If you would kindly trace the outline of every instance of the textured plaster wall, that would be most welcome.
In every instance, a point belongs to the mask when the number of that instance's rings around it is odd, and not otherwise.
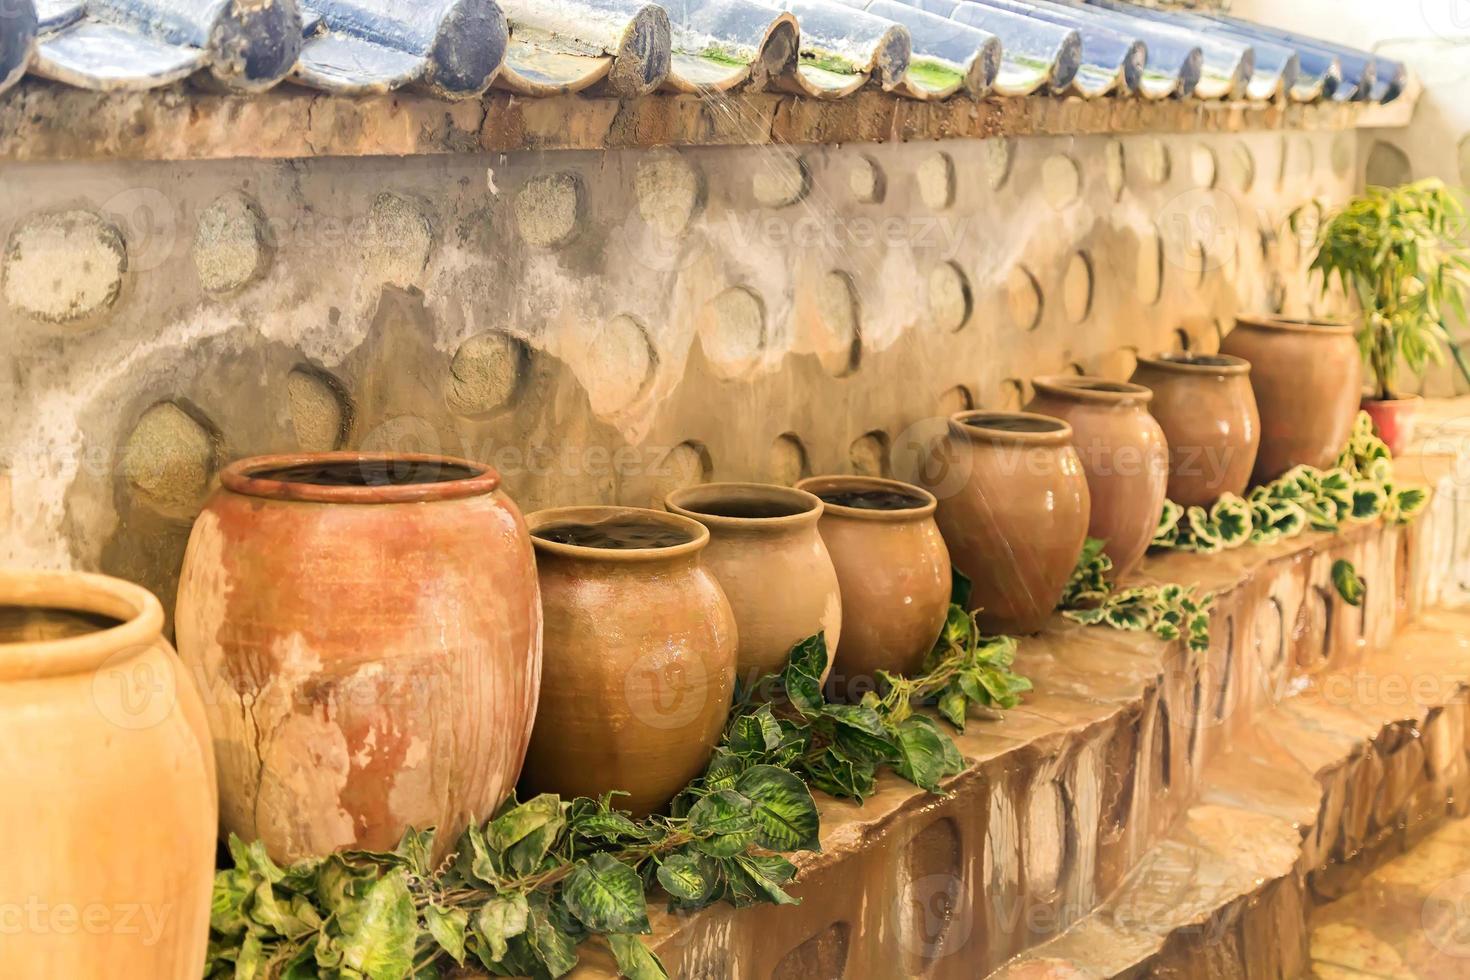
[[[919,445],[944,414],[970,406],[1019,406],[1032,376],[1074,369],[1125,379],[1137,353],[1182,346],[1211,350],[1237,310],[1321,308],[1303,289],[1303,251],[1284,227],[1289,210],[1313,198],[1342,199],[1355,181],[1354,133],[1047,139],[922,144],[180,164],[10,164],[0,181],[0,220],[5,236],[0,318],[0,564],[97,568],[144,582],[170,600],[189,524],[223,461],[255,453],[342,448],[442,451],[494,462],[523,509],[594,500],[649,505],[677,485],[708,479],[794,480],[811,472],[913,473]]]

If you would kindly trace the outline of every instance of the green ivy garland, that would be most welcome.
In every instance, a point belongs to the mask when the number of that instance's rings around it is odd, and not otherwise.
[[[1189,650],[1207,651],[1210,641],[1209,614],[1214,602],[1214,595],[1199,593],[1197,587],[1174,584],[1131,587],[1114,592],[1107,578],[1114,565],[1103,551],[1105,541],[1088,537],[1075,571],[1065,590],[1059,607],[1066,617],[1085,625],[1104,625],[1127,631],[1149,631],[1168,642],[1186,636]]]
[[[259,842],[228,841],[234,866],[216,873],[206,976],[210,980],[304,980],[309,977],[393,980],[436,978],[453,966],[473,961],[496,976],[561,977],[576,966],[578,945],[593,939],[609,947],[621,975],[636,980],[667,979],[665,967],[638,937],[650,933],[646,895],[657,884],[673,909],[694,910],[722,901],[737,906],[796,903],[785,890],[796,870],[785,854],[819,850],[819,816],[810,788],[859,801],[874,791],[879,770],[887,769],[930,791],[965,767],[959,749],[934,720],[913,707],[934,701],[941,715],[962,731],[970,708],[1013,708],[1031,684],[1012,670],[1016,640],[981,635],[974,617],[956,603],[920,677],[878,676],[879,689],[853,705],[827,703],[819,680],[828,655],[821,633],[795,646],[785,669],[741,692],[705,773],[682,791],[666,814],[637,820],[614,806],[615,795],[566,801],[547,793],[521,803],[513,796],[489,822],[469,827],[443,863],[433,863],[434,831],[409,830],[393,852],[349,851],[278,868]],[[965,603],[969,584],[957,577],[955,599]]]

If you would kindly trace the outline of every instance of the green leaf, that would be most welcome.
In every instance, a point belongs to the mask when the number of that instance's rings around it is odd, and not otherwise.
[[[819,632],[795,645],[791,652],[788,666],[809,676],[819,678],[826,669],[829,656],[824,634]]]
[[[964,573],[952,565],[951,570],[951,604],[963,609],[968,608],[973,592],[973,583]]]
[[[249,873],[242,869],[237,868],[218,871],[215,875],[212,892],[210,928],[223,935],[239,935],[247,931],[248,921],[245,912],[246,902],[253,893],[253,880]]]
[[[745,849],[756,837],[759,831],[751,816],[752,802],[740,793],[727,789],[706,795],[691,807],[688,817],[688,831],[698,838],[697,845],[702,851],[717,857],[728,857]]]
[[[528,903],[525,894],[514,893],[507,895],[498,895],[490,899],[476,914],[474,922],[474,932],[479,941],[478,955],[485,966],[490,967],[507,956],[509,940],[524,933],[528,924]]]
[[[1331,571],[1331,578],[1338,593],[1344,601],[1353,606],[1361,606],[1363,602],[1367,583],[1357,572],[1352,562],[1340,559],[1334,562]]]
[[[674,898],[693,903],[703,902],[713,891],[716,883],[707,872],[703,863],[694,854],[676,853],[663,860],[659,865],[656,874],[659,884]]]
[[[425,921],[428,931],[436,943],[454,959],[462,967],[465,961],[466,936],[469,919],[468,911],[458,908],[444,908],[431,902],[424,910]]]
[[[668,973],[659,958],[650,951],[638,937],[627,935],[609,935],[607,939],[615,960],[620,975],[631,980],[668,980]]]
[[[815,803],[805,783],[793,773],[776,767],[763,765],[750,768],[738,778],[734,789],[753,803],[749,816],[756,829],[755,843],[774,851],[820,851],[819,819]]]
[[[898,726],[896,733],[899,746],[899,760],[896,767],[898,774],[924,789],[938,793],[940,782],[952,773],[946,759],[945,742],[949,741],[934,725],[930,720],[920,715],[914,715]]]
[[[402,871],[392,870],[372,885],[354,915],[337,919],[342,932],[340,942],[344,963],[372,980],[400,980],[408,975],[413,963],[413,955],[419,932],[417,916],[405,876]]]
[[[237,836],[231,832],[228,839],[228,849],[236,867],[250,871],[260,875],[272,884],[279,882],[285,877],[285,872],[274,863],[269,856],[264,842],[259,840],[246,844]]]
[[[730,751],[742,755],[759,755],[775,750],[780,744],[782,735],[780,727],[766,704],[754,713],[738,717],[733,721],[725,744]]]
[[[433,872],[432,856],[435,840],[435,831],[433,827],[421,832],[411,827],[405,831],[393,853],[403,859],[412,873],[420,877],[427,877]]]
[[[255,933],[248,933],[243,938],[240,949],[235,961],[234,976],[237,980],[253,980],[258,976],[263,976],[261,970],[264,963],[264,952],[260,938]]]
[[[794,877],[795,869],[791,863],[779,855],[741,855],[728,862],[727,873],[732,883],[745,898],[780,905],[796,905],[801,903],[786,892],[782,886]]]
[[[966,725],[969,699],[957,680],[953,685],[947,688],[940,694],[936,706],[940,714],[956,728],[963,732]]]
[[[646,933],[650,931],[642,881],[635,869],[604,852],[596,852],[586,859],[577,861],[563,883],[562,895],[567,907],[588,930],[601,933]]]
[[[529,946],[545,969],[553,978],[563,976],[577,966],[576,943],[568,932],[558,921],[545,896],[537,892],[530,904],[527,929],[525,935]]]
[[[488,845],[498,852],[503,852],[542,828],[551,825],[560,826],[563,819],[561,799],[553,794],[541,794],[523,804],[516,805],[496,817],[486,828],[485,834]]]

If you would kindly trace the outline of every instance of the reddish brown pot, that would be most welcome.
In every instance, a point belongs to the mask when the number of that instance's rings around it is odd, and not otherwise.
[[[1088,531],[1090,505],[1087,481],[1072,442],[1072,428],[1060,420],[1035,414],[971,411],[951,416],[947,434],[935,445],[921,478],[937,498],[936,520],[954,565],[974,583],[970,608],[982,610],[978,621],[987,632],[1026,634],[1039,631],[1049,619],[1076,565]]]
[[[903,675],[915,675],[934,645],[946,619],[952,585],[950,558],[934,519],[936,499],[923,489],[896,481],[854,476],[825,476],[804,480],[796,486],[825,499],[819,527],[835,567],[842,600],[843,629],[829,686],[837,698],[855,702],[874,687],[877,670]],[[914,507],[893,498],[892,506],[853,506],[830,502],[825,497],[850,492],[880,492],[914,498]]]
[[[1087,478],[1091,505],[1088,535],[1106,541],[1105,552],[1113,562],[1115,580],[1131,571],[1144,554],[1157,529],[1165,499],[1168,480],[1168,446],[1161,428],[1147,409],[1153,392],[1139,385],[1071,375],[1038,378],[1033,381],[1035,395],[1025,411],[1060,418],[1072,426],[1073,440]]]
[[[1140,359],[1131,381],[1154,391],[1149,410],[1164,431],[1169,449],[1168,499],[1183,506],[1209,506],[1226,493],[1243,494],[1248,486],[1259,446],[1260,420],[1250,379],[1251,365],[1243,359],[1226,355],[1173,353]]]
[[[668,510],[704,524],[711,539],[701,558],[720,584],[734,612],[739,642],[737,676],[746,684],[783,669],[795,644],[823,631],[830,654],[824,680],[831,668],[830,651],[837,649],[842,628],[843,610],[834,565],[817,527],[824,508],[821,501],[808,492],[783,486],[743,483],[713,483],[684,488],[669,495],[664,503]]]
[[[1362,399],[1361,409],[1367,412],[1373,422],[1375,430],[1394,456],[1402,455],[1412,442],[1417,425],[1417,417],[1422,404],[1422,397],[1416,395],[1406,398],[1386,400]]]
[[[1330,468],[1347,444],[1358,409],[1362,382],[1361,357],[1351,324],[1273,317],[1239,318],[1234,329],[1222,342],[1220,352],[1246,359],[1252,366],[1250,375],[1261,422],[1260,446],[1251,480],[1256,484],[1269,482],[1297,465]]]
[[[569,522],[598,524],[633,517],[684,533],[688,540],[675,546],[614,550],[534,539],[545,615],[545,684],[523,779],[527,792],[552,792],[568,797],[623,791],[615,805],[642,816],[660,809],[704,769],[730,712],[738,642],[734,612],[714,576],[700,561],[710,537],[704,525],[679,515],[624,507],[568,507],[537,512],[527,518],[533,532]]]
[[[529,738],[540,677],[540,616],[533,552],[525,524],[492,469],[481,464],[435,456],[330,453],[248,459],[229,466],[192,530],[180,582],[176,626],[180,654],[202,680],[219,764],[223,830],[262,841],[279,862],[344,848],[392,849],[407,826],[436,827],[446,849],[470,821],[487,818],[515,785]]]

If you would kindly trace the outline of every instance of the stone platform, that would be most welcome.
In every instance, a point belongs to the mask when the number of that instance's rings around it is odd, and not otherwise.
[[[1022,642],[1018,666],[1037,683],[1025,706],[996,721],[975,720],[957,742],[971,766],[936,797],[892,778],[863,807],[822,797],[823,851],[799,862],[799,907],[736,909],[719,906],[691,915],[657,914],[650,942],[675,977],[792,980],[889,980],[896,978],[1296,977],[1309,969],[1307,914],[1358,884],[1366,872],[1465,808],[1469,783],[1470,614],[1421,607],[1425,596],[1442,594],[1443,543],[1464,520],[1447,461],[1415,459],[1399,465],[1440,487],[1440,501],[1411,528],[1370,526],[1212,556],[1170,555],[1145,562],[1142,578],[1200,585],[1217,593],[1210,650],[1199,655],[1153,638],[1055,620],[1045,634]],[[1339,557],[1351,560],[1369,584],[1363,607],[1346,606],[1330,583],[1330,567]],[[612,975],[589,949],[575,977]]]

